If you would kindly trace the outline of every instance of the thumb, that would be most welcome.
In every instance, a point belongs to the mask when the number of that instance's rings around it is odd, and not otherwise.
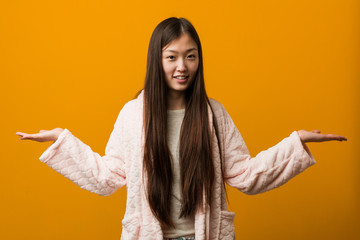
[[[322,131],[318,130],[313,130],[310,132],[316,133],[320,133]]]

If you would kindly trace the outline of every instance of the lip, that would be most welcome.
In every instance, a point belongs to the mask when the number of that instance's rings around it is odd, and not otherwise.
[[[175,75],[177,76],[173,76],[173,80],[174,79],[179,83],[184,83],[189,79],[189,75]],[[184,79],[178,79],[175,77],[188,77]]]
[[[190,75],[174,75],[173,77],[175,78],[176,77],[188,77]]]

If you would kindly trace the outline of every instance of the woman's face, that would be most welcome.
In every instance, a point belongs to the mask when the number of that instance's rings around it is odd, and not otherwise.
[[[179,38],[172,41],[162,49],[162,63],[167,85],[170,91],[183,92],[190,86],[195,77],[198,68],[199,62],[198,47],[194,40],[187,34],[182,34]]]

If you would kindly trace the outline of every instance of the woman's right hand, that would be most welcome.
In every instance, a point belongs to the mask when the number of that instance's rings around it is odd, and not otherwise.
[[[59,135],[61,134],[64,129],[60,128],[55,128],[51,130],[40,130],[39,133],[31,134],[29,134],[21,132],[16,132],[16,135],[18,135],[22,137],[18,140],[31,140],[41,142],[55,141],[57,140]]]

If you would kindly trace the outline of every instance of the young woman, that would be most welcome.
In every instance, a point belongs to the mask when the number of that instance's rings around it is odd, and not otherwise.
[[[198,240],[217,239],[235,239],[234,226],[234,213],[227,210],[224,182],[247,194],[258,194],[280,186],[316,162],[305,143],[335,140],[347,140],[345,137],[331,134],[320,134],[319,130],[309,131],[301,130],[295,131],[276,145],[252,158],[242,137],[231,118],[221,103],[207,96],[204,84],[202,50],[199,38],[196,31],[190,22],[183,18],[168,18],[160,23],[155,29],[151,37],[148,52],[145,85],[135,98],[124,105],[117,118],[105,151],[105,155],[101,156],[73,135],[68,129],[56,128],[50,131],[42,130],[37,134],[15,133],[21,136],[21,140],[29,139],[41,142],[54,141],[52,145],[41,155],[40,160],[84,189],[107,197],[126,184],[127,188],[127,202],[125,215],[123,221],[122,239],[130,240],[134,239],[194,239]]]

